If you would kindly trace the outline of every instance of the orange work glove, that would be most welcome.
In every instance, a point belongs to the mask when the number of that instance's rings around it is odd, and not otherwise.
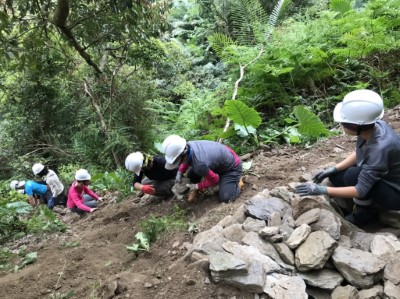
[[[155,194],[155,190],[153,185],[143,185],[142,188],[142,190],[144,193],[152,195]]]

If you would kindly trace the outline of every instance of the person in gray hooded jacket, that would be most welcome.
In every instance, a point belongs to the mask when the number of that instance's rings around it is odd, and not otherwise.
[[[334,167],[320,171],[313,177],[314,183],[298,185],[295,192],[301,196],[324,194],[337,197],[353,199],[354,203],[353,211],[346,216],[347,220],[359,226],[365,225],[375,218],[377,214],[377,207],[387,210],[400,210],[400,137],[386,122],[381,120],[384,110],[382,98],[376,93],[370,90],[356,90],[346,95],[341,103],[337,104],[334,111],[334,121],[340,122],[346,134],[357,137],[356,149],[345,159]],[[328,187],[319,185],[325,178],[329,178],[334,187]]]

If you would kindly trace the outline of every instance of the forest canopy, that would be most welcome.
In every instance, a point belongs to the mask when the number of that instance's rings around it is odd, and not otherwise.
[[[57,169],[62,166],[77,165],[111,171],[121,166],[127,154],[134,151],[157,152],[156,144],[169,134],[179,134],[188,139],[222,139],[241,154],[264,144],[283,142],[305,144],[332,133],[332,108],[347,92],[359,88],[370,88],[381,94],[388,108],[400,102],[399,84],[400,56],[400,0],[267,1],[263,0],[232,0],[132,1],[8,0],[0,3],[0,179],[9,179],[18,175],[31,176],[31,165],[39,160]]]

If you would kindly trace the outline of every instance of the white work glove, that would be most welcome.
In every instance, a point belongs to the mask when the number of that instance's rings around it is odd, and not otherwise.
[[[186,184],[187,188],[188,186],[190,191],[196,190],[200,189],[198,188],[198,184]]]
[[[98,201],[102,202],[104,200],[102,199],[104,198],[100,197],[99,196]]]
[[[175,183],[181,183],[183,174],[181,173],[183,172],[178,171],[175,179]]]
[[[91,208],[90,213],[94,212],[94,211],[98,209],[96,208]]]

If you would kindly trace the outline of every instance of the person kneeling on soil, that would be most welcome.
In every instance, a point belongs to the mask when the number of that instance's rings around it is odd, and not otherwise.
[[[69,190],[68,195],[67,207],[73,212],[80,214],[87,212],[90,213],[98,209],[97,208],[98,201],[102,201],[102,198],[88,188],[90,181],[91,177],[88,171],[84,169],[79,169],[75,175],[75,180],[72,184]]]
[[[334,167],[321,171],[314,176],[314,183],[298,185],[295,190],[300,196],[325,194],[343,198],[351,198],[354,202],[353,210],[345,219],[359,226],[363,226],[377,218],[377,207],[386,210],[400,210],[400,137],[387,123],[381,120],[384,113],[383,99],[376,93],[370,90],[357,90],[347,94],[341,103],[337,104],[334,111],[334,121],[340,122],[346,135],[357,136],[356,150],[345,159]],[[328,187],[319,185],[325,178],[329,178],[334,187]]]
[[[242,162],[235,152],[227,146],[218,142],[203,140],[186,142],[185,139],[177,135],[171,135],[165,139],[162,145],[163,150],[167,162],[165,166],[168,169],[173,169],[180,165],[176,177],[176,183],[181,182],[183,175],[188,171],[187,175],[192,183],[187,185],[190,190],[188,201],[193,203],[196,199],[199,191],[203,190],[212,186],[219,184],[219,200],[222,202],[229,202],[235,200],[240,194],[243,183],[241,179],[242,173]]]
[[[49,206],[50,199],[52,198],[52,193],[50,189],[45,184],[41,184],[31,180],[23,181],[13,180],[10,184],[11,189],[19,191],[20,190],[24,192],[25,194],[29,196],[28,201],[31,206],[36,206],[40,203],[44,203],[51,209],[53,208]]]
[[[173,194],[171,190],[175,182],[175,178],[177,173],[177,168],[168,170],[165,167],[166,162],[165,158],[157,155],[144,159],[142,152],[135,152],[128,155],[125,161],[126,169],[134,173],[133,187],[137,190],[141,191],[144,193],[157,196],[166,197],[170,196]]]
[[[44,177],[45,183],[50,189],[52,193],[52,197],[48,201],[48,208],[53,209],[55,205],[59,205],[66,206],[67,199],[65,190],[64,186],[59,179],[57,175],[53,170],[49,169],[41,163],[35,163],[32,167],[33,174],[39,177]]]

